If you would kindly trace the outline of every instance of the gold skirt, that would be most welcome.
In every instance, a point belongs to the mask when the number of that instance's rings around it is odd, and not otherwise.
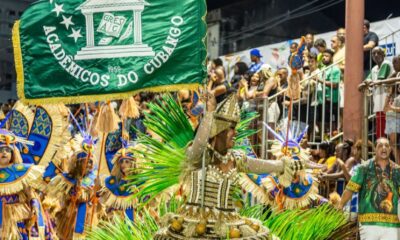
[[[256,240],[262,240],[278,239],[270,234],[268,229],[255,219],[246,218],[242,217],[234,211],[230,211],[218,209],[210,209],[200,210],[200,208],[195,206],[185,206],[183,210],[180,214],[171,214],[164,217],[161,224],[163,228],[158,231],[154,237],[157,240],[182,239],[194,239],[198,240],[203,239],[229,239]]]

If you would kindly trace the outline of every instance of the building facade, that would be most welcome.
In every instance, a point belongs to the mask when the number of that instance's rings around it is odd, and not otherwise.
[[[17,99],[16,90],[16,75],[13,57],[12,36],[12,29],[15,21],[20,18],[24,10],[34,1],[32,0],[1,0],[0,3],[0,103],[4,103],[9,99]]]

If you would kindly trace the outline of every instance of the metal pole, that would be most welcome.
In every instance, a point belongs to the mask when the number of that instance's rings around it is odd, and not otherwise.
[[[400,162],[400,156],[399,152],[400,150],[399,148],[398,135],[399,134],[395,134],[394,143],[394,149],[393,149],[395,156],[395,160],[398,165]],[[398,90],[400,86],[400,84],[396,83],[395,82],[394,88],[395,86],[395,96],[393,97],[397,98],[398,96]],[[395,131],[398,133],[399,129],[397,127],[397,123],[396,126]],[[397,118],[398,114],[399,113],[394,113],[397,115],[395,115]]]
[[[261,151],[261,155],[262,159],[266,159],[267,153],[267,141],[268,143],[267,135],[267,131],[266,127],[262,127],[262,140]],[[264,96],[263,99],[263,112],[262,119],[263,117],[263,122],[268,124],[267,121],[268,103],[268,96]]]
[[[297,129],[299,128],[300,124],[300,122],[305,121],[299,118],[301,118],[300,111],[301,113],[301,96],[298,100],[297,106],[298,104],[297,113]],[[298,134],[297,132],[296,134]],[[307,125],[307,122],[306,123]]]
[[[368,106],[368,87],[366,87],[363,92],[363,123],[362,140],[363,144],[362,145],[362,156],[363,160],[368,160],[368,119],[369,115]]]
[[[333,88],[331,85],[330,90],[330,104],[329,109],[330,107],[329,116],[330,114],[329,119],[329,139],[331,139],[333,134],[333,96],[334,98],[333,93]],[[331,84],[333,83],[331,82],[330,82]]]
[[[400,151],[399,147],[399,143],[398,134],[395,134],[395,139],[394,143],[395,149],[394,149],[396,157],[395,155],[395,157],[396,163],[399,164],[400,162],[400,155],[399,151]],[[400,84],[396,83],[395,84],[395,98],[399,97],[398,96],[398,89],[400,88]],[[398,133],[399,129],[398,129],[396,124],[396,128],[395,128],[397,133]],[[398,115],[398,113],[396,113],[396,118]]]
[[[340,96],[340,85],[338,86],[339,90],[338,88],[338,94],[337,111],[336,125],[336,129],[339,134],[342,131],[341,120],[342,119],[340,115],[341,115],[341,110],[340,101],[341,103]]]
[[[286,99],[286,91],[283,95],[283,99],[282,103],[283,101],[282,108],[283,110],[282,119],[286,119],[284,118],[289,117],[288,114],[288,112],[286,112],[286,107],[284,103]]]
[[[266,135],[265,148],[265,155],[263,159],[267,159],[268,158],[268,154],[269,144],[268,131]],[[269,104],[269,100],[268,96],[266,96],[266,100],[265,101],[266,105],[266,109],[267,113],[266,112],[265,115],[267,121],[268,115],[266,114],[268,114]],[[274,127],[276,127],[276,123],[274,123]],[[265,129],[265,127],[262,128]],[[268,122],[267,124],[269,124]]]
[[[315,86],[314,97],[314,103],[317,103],[315,104],[314,105],[314,109],[313,114],[314,112],[313,119],[313,142],[316,142],[316,132],[317,120],[316,116],[318,109],[318,87],[320,83],[317,82]],[[320,142],[324,141],[321,138]]]
[[[323,98],[321,105],[322,103],[322,119],[321,126],[322,124],[321,131],[321,142],[325,141],[324,140],[325,130],[325,123],[326,115],[325,117],[326,109],[325,111],[326,107],[326,72],[323,73],[323,78],[322,95],[322,100]]]
[[[311,80],[308,80],[307,85],[307,95],[306,112],[306,118],[305,120],[307,125],[309,125],[309,112],[310,112],[309,110],[311,106],[310,105],[310,98],[311,94],[310,89]],[[311,140],[310,136],[308,136],[308,139]],[[313,126],[312,126],[313,128],[315,127]]]

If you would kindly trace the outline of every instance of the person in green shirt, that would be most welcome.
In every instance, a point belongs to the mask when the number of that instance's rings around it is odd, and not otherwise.
[[[339,86],[341,78],[341,70],[336,64],[335,66],[331,66],[322,74],[323,78],[318,79],[319,84],[321,84],[320,91],[317,92],[318,104],[319,112],[322,113],[322,105],[325,104],[325,117],[324,121],[326,127],[330,127],[330,122],[332,122],[332,131],[337,130],[338,120],[339,89]],[[334,52],[330,49],[326,49],[323,53],[323,57],[322,61],[324,65],[328,66],[332,64],[333,60]],[[323,94],[324,84],[325,86],[325,97]],[[323,119],[318,119],[321,121]]]
[[[339,89],[338,87],[340,82],[341,76],[341,72],[339,67],[335,65],[327,69],[324,75],[325,75],[325,84],[326,86],[325,91],[325,95],[326,101],[331,101],[334,103],[338,103],[339,95]],[[333,57],[334,53],[331,49],[327,49],[323,54],[323,63],[327,66],[331,65],[333,62]],[[320,79],[320,82],[323,83],[324,81]]]
[[[373,105],[373,111],[375,115],[375,130],[376,138],[381,138],[379,137],[385,136],[386,122],[386,115],[384,110],[385,100],[387,96],[386,87],[382,85],[377,85],[379,86],[374,86],[372,93]],[[372,51],[372,59],[376,65],[372,69],[365,81],[369,84],[370,81],[377,81],[384,80],[390,77],[393,71],[393,67],[391,62],[385,59],[385,51],[380,47],[375,47]]]
[[[361,240],[374,240],[399,239],[400,235],[399,231],[400,223],[398,214],[398,210],[400,175],[400,167],[389,159],[391,151],[388,138],[378,138],[376,145],[376,154],[375,158],[366,162],[359,167],[347,185],[338,208],[342,209],[351,198],[353,193],[359,192],[358,212],[358,218],[361,225]]]

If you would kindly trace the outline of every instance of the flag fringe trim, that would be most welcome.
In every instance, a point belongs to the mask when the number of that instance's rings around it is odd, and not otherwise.
[[[14,25],[12,31],[12,41],[14,52],[14,59],[17,77],[17,94],[20,99],[24,104],[26,102],[22,101],[25,99],[24,90],[24,70],[23,63],[21,46],[20,39],[20,31],[19,33],[20,22],[21,21],[17,20]]]

